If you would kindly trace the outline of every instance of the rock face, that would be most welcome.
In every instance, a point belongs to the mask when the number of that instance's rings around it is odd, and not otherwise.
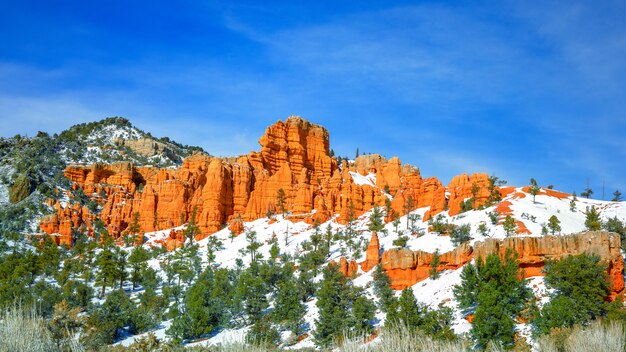
[[[337,213],[339,222],[345,223],[350,217],[357,217],[374,206],[384,206],[387,199],[392,198],[391,209],[399,216],[420,207],[431,207],[424,219],[445,210],[448,203],[446,196],[447,188],[436,178],[422,178],[419,169],[409,165],[403,165],[398,158],[387,159],[379,155],[364,155],[349,164],[344,161],[341,166],[330,155],[329,133],[326,129],[296,116],[292,116],[269,127],[259,141],[260,151],[234,158],[217,158],[202,154],[195,154],[185,159],[181,167],[160,169],[152,167],[140,167],[125,162],[113,164],[71,165],[66,168],[65,175],[72,183],[75,190],[82,189],[87,196],[103,205],[103,210],[97,216],[105,225],[110,234],[118,237],[131,222],[134,214],[138,213],[141,233],[181,226],[190,221],[193,215],[203,238],[227,225],[236,232],[243,231],[243,225],[236,222],[256,220],[270,213],[290,212],[291,218],[323,223]],[[45,218],[40,227],[45,233],[58,233],[71,237],[71,229],[84,226],[91,229],[91,222],[75,216],[62,209],[57,209],[56,220]],[[458,176],[451,183],[449,193],[455,202],[471,193],[471,184],[485,185],[486,175]],[[160,145],[140,140],[127,145],[138,153],[146,155],[165,152]],[[373,175],[372,182],[355,181],[355,175]],[[279,189],[285,195],[279,205],[278,197]],[[366,263],[364,268],[371,269],[371,265]]]
[[[488,175],[483,173],[476,173],[469,176],[466,174],[462,174],[454,177],[448,186],[447,189],[450,194],[449,201],[449,215],[458,215],[461,209],[461,202],[465,201],[468,198],[474,198],[473,207],[476,208],[484,204],[488,201],[490,195],[489,186],[490,184]]]
[[[575,255],[583,253],[592,253],[600,256],[608,265],[608,273],[612,280],[612,296],[623,295],[624,291],[624,262],[620,250],[620,238],[618,234],[603,232],[589,232],[568,236],[518,237],[508,238],[503,240],[489,239],[483,242],[476,243],[474,247],[464,243],[452,251],[440,254],[440,262],[436,270],[457,269],[469,262],[474,258],[484,257],[495,252],[503,258],[508,248],[513,250],[519,254],[518,262],[526,277],[544,275],[542,271],[547,260],[556,260],[568,255]],[[420,251],[413,251],[406,249],[393,248],[384,252],[381,259],[382,269],[390,276],[392,289],[401,290],[429,277],[434,254]]]
[[[141,138],[134,140],[130,140],[119,138],[112,140],[117,144],[121,146],[130,148],[133,151],[141,156],[150,157],[161,154],[169,158],[174,160],[177,158],[174,152],[165,144],[161,142],[155,140],[151,138]]]
[[[380,261],[380,249],[378,237],[376,231],[372,232],[372,236],[366,252],[366,259],[361,265],[362,270],[367,272],[376,266]]]

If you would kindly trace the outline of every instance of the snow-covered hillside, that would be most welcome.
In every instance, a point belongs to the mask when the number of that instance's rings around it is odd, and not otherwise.
[[[526,228],[530,233],[513,236],[542,236],[542,229],[553,215],[560,219],[561,235],[576,233],[585,230],[585,210],[592,205],[599,211],[603,220],[616,217],[622,221],[626,221],[626,202],[611,202],[579,198],[575,201],[561,193],[543,189],[533,202],[532,196],[522,188],[508,187],[503,201],[487,209],[469,211],[450,217],[446,212],[439,214],[438,220],[459,226],[467,224],[471,227],[471,244],[490,238],[505,239],[506,233],[502,224],[505,215],[511,215],[518,223],[518,229]],[[307,223],[287,221],[281,214],[270,219],[264,218],[245,223],[245,231],[255,231],[261,246],[258,251],[266,258],[270,257],[271,240],[275,237],[282,253],[287,253],[296,258],[303,252],[303,243],[309,240],[316,231],[324,232],[329,230],[333,233],[345,229],[345,225],[338,224],[334,218],[315,229]],[[444,306],[454,309],[454,331],[461,334],[471,330],[471,324],[464,319],[459,311],[452,291],[454,286],[460,283],[460,269],[444,271],[437,280],[429,278],[414,285],[412,289],[418,301],[433,308]],[[410,236],[405,247],[414,250],[447,252],[455,249],[450,237],[432,232],[428,221],[423,221],[423,217],[429,208],[415,209],[411,214],[418,215],[416,225],[421,236]],[[227,227],[211,235],[221,240],[223,245],[216,253],[215,267],[236,268],[238,258],[247,266],[250,262],[250,258],[239,253],[248,244],[243,234],[233,238]],[[335,241],[331,247],[328,261],[339,261],[341,256],[361,262],[365,260],[365,250],[371,236],[368,226],[370,211],[359,217],[354,224],[357,235],[356,242],[361,244],[361,248],[355,252],[342,241]],[[407,232],[407,215],[401,217],[397,233],[393,222],[387,223],[384,231],[378,234],[381,251],[393,248],[393,242]],[[221,330],[213,336],[195,344],[210,345],[227,341],[243,340],[248,328]],[[314,329],[317,316],[316,297],[307,303],[307,312],[305,319],[308,324],[309,336],[292,347],[313,347],[314,343],[310,333]],[[372,288],[372,271],[364,273],[360,267],[353,284],[365,288],[371,298],[375,299]],[[544,303],[547,295],[542,277],[532,277],[526,283]],[[158,245],[157,241],[167,237],[170,229],[146,234],[148,241],[145,246]],[[170,324],[167,320],[154,332],[158,337],[166,338],[165,331]],[[206,266],[208,238],[198,242]],[[530,336],[528,324],[519,324],[517,328],[523,336]],[[378,313],[377,327],[384,325],[385,317],[383,313]],[[131,344],[137,335],[117,342],[126,345]],[[372,183],[370,178],[361,176],[359,182]],[[153,260],[152,265],[155,269],[160,269],[159,260]],[[495,225],[493,219],[495,213],[499,213]],[[478,228],[482,225],[482,233]]]

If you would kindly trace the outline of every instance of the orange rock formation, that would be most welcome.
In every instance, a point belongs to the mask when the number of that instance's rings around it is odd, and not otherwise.
[[[502,240],[490,239],[477,243],[473,247],[464,243],[452,251],[440,254],[440,262],[437,270],[455,269],[459,268],[475,258],[480,257],[484,258],[491,253],[496,253],[503,257],[507,249],[513,249],[519,256],[519,265],[524,273],[524,277],[543,275],[542,271],[547,260],[554,260],[569,255],[574,255],[584,253],[591,253],[599,255],[607,264],[607,269],[612,281],[612,296],[623,295],[624,291],[624,262],[620,250],[620,235],[599,231],[567,236],[521,237],[506,238]],[[412,251],[408,249],[393,248],[383,252],[381,263],[383,270],[390,276],[392,289],[401,290],[429,277],[433,254],[421,251]]]
[[[449,202],[451,214],[458,211],[458,203],[470,195],[473,183],[482,187],[476,202],[481,205],[485,200],[488,181],[486,174],[462,175],[454,178],[447,189],[437,178],[422,178],[418,169],[410,165],[403,165],[398,158],[387,159],[379,155],[363,155],[348,165],[345,161],[339,166],[336,158],[330,156],[329,135],[326,129],[301,118],[292,116],[269,127],[259,141],[262,150],[235,158],[223,159],[197,153],[185,159],[179,169],[166,168],[139,167],[127,162],[113,164],[71,165],[66,168],[65,175],[73,184],[74,190],[81,188],[87,196],[103,204],[103,211],[98,215],[112,235],[119,236],[131,222],[134,214],[138,213],[141,233],[176,227],[190,221],[195,208],[195,219],[203,238],[227,225],[236,232],[243,230],[239,220],[250,221],[285,209],[295,218],[300,217],[310,223],[326,221],[337,213],[339,222],[346,222],[351,212],[357,216],[377,205],[384,206],[387,198],[392,197],[391,208],[398,215],[404,215],[407,211],[422,207],[430,207],[424,220],[444,210]],[[83,226],[90,228],[95,216],[75,209],[67,210],[57,206],[56,217],[46,218],[41,223],[40,229],[48,234],[61,233],[61,242],[71,244],[71,229]],[[375,184],[356,184],[350,172],[366,175],[370,172],[376,176]],[[285,193],[284,205],[277,204],[277,195],[280,189]],[[450,203],[446,197],[446,191],[450,192]]]

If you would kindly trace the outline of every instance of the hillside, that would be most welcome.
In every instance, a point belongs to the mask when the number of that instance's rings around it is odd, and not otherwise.
[[[136,128],[125,118],[114,117],[95,122],[76,125],[60,133],[51,136],[45,132],[39,132],[34,138],[19,135],[9,138],[0,138],[0,233],[4,236],[11,236],[18,232],[35,232],[38,224],[35,218],[50,211],[42,206],[46,198],[63,198],[61,190],[70,188],[70,183],[62,176],[67,164],[104,163],[121,161],[130,162],[139,165],[153,165],[159,167],[168,167],[181,165],[184,158],[201,149],[197,147],[190,147],[171,141],[167,138],[156,138],[148,133]]]
[[[170,339],[190,345],[213,345],[233,340],[243,340],[263,322],[278,331],[277,345],[286,348],[319,347],[315,335],[320,328],[320,287],[330,266],[335,263],[353,291],[350,305],[356,305],[357,298],[379,303],[374,275],[379,264],[397,298],[407,287],[420,304],[449,317],[449,329],[459,336],[470,332],[472,316],[461,309],[453,288],[461,283],[463,269],[494,253],[504,258],[507,249],[515,250],[525,285],[534,292],[537,310],[549,301],[553,292],[544,281],[546,262],[584,253],[599,255],[612,286],[605,292],[608,301],[624,295],[623,224],[626,219],[626,203],[582,198],[539,186],[509,186],[495,176],[480,173],[456,175],[447,186],[435,177],[423,177],[418,167],[373,154],[350,160],[331,155],[330,136],[325,128],[295,116],[270,126],[259,140],[260,149],[238,157],[218,158],[164,138],[158,139],[133,127],[126,119],[114,118],[73,127],[57,136],[16,137],[0,140],[0,221],[5,248],[22,243],[43,253],[57,252],[58,261],[49,259],[25,288],[40,280],[56,301],[72,298],[77,286],[89,293],[77,307],[97,317],[121,288],[130,305],[153,315],[140,328],[127,321],[110,330],[104,342],[126,345],[151,334],[162,340]],[[282,288],[280,277],[292,275],[305,290],[303,321],[294,337],[286,325],[263,320],[275,311]],[[192,303],[204,306],[201,332],[186,336],[192,323],[180,319],[190,314]],[[536,342],[531,336],[532,321],[516,319],[517,341]],[[373,332],[384,328],[387,314],[377,307],[373,319],[367,319]],[[107,260],[117,260],[115,282],[104,276]],[[256,321],[243,297],[250,296],[260,301]],[[597,224],[589,224],[589,212],[598,212]],[[52,262],[63,275],[45,269]],[[44,300],[38,291],[33,291],[32,301]],[[140,247],[146,254],[137,259]],[[132,262],[142,267],[134,271]],[[210,303],[222,299],[220,306]]]

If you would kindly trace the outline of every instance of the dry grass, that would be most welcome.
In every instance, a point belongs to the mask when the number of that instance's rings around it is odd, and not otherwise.
[[[563,352],[586,351],[619,352],[626,351],[626,327],[623,322],[613,321],[607,323],[600,321],[596,321],[586,327],[575,327],[571,329],[555,330],[549,335],[545,335],[538,339],[538,349],[542,352]]]
[[[0,352],[13,352],[17,351],[30,352],[44,352],[67,351],[77,352],[85,350],[81,345],[74,340],[68,340],[59,345],[54,340],[45,320],[39,316],[35,308],[25,310],[20,306],[16,306],[0,312]]]
[[[469,351],[469,346],[462,342],[458,342],[434,340],[428,336],[419,333],[418,331],[409,329],[403,326],[385,329],[380,333],[380,338],[365,345],[363,345],[364,338],[349,338],[339,346],[339,352],[362,352],[366,351],[393,352],[406,352],[421,351],[444,352],[452,352]]]

